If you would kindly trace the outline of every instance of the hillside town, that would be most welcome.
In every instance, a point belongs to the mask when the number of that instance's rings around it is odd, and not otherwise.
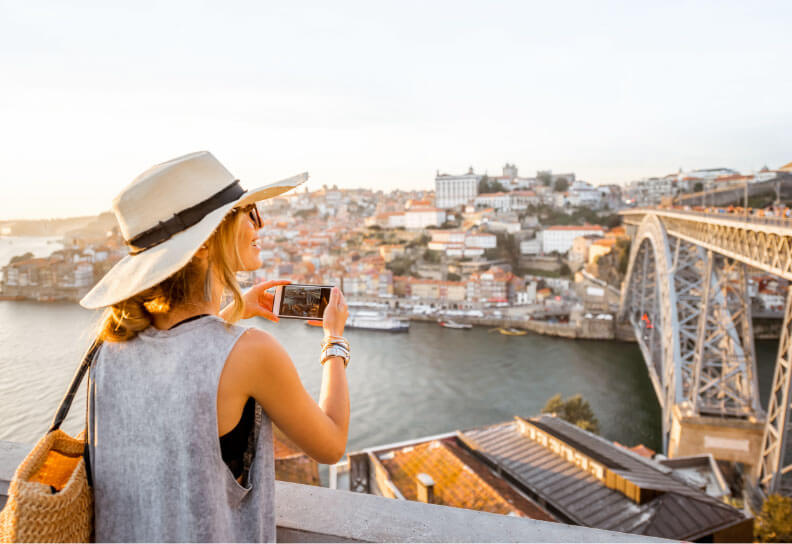
[[[624,207],[668,204],[681,195],[727,187],[790,179],[790,164],[773,171],[766,167],[756,173],[742,174],[727,168],[703,169],[635,181],[624,187],[613,184],[594,186],[570,172],[539,171],[532,177],[521,176],[516,165],[507,162],[498,176],[476,173],[472,167],[462,174],[435,173],[434,190],[389,192],[331,187],[300,191],[263,202],[261,212],[264,224],[260,232],[262,269],[238,275],[242,286],[264,279],[284,278],[296,283],[340,285],[353,304],[409,319],[438,320],[520,329],[575,338],[622,338],[615,320],[621,283],[629,259],[630,242],[617,212]],[[20,254],[3,267],[0,294],[4,299],[29,299],[41,301],[77,301],[127,251],[117,229],[104,213],[106,229],[77,229],[64,236],[62,248],[45,257]],[[783,282],[756,274],[749,282],[757,313],[771,317],[783,307]],[[6,226],[3,234],[14,235],[13,228]]]

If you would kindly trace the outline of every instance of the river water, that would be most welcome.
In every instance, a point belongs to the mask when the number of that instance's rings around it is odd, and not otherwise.
[[[539,412],[549,397],[557,393],[567,396],[580,393],[591,403],[605,437],[631,446],[638,443],[660,450],[660,409],[636,344],[572,340],[537,335],[505,336],[477,327],[470,330],[448,330],[435,324],[413,322],[407,335],[355,330],[346,331],[354,353],[348,372],[352,410],[348,450],[504,421],[516,415],[531,416]],[[32,443],[44,433],[87,345],[99,314],[70,303],[0,301],[0,440]],[[241,323],[271,331],[288,350],[308,391],[317,399],[322,371],[318,361],[321,330],[285,319],[276,324],[256,318]],[[758,342],[757,346],[761,395],[765,400],[772,377],[777,342]],[[70,433],[81,429],[84,419],[84,394],[82,390],[64,427]]]

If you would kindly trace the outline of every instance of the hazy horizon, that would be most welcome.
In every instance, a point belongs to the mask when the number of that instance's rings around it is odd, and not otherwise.
[[[0,220],[96,215],[109,209],[112,198],[139,173],[159,162],[199,149],[209,149],[249,188],[308,170],[310,187],[432,190],[435,172],[464,173],[470,165],[479,173],[499,174],[505,162],[516,164],[523,176],[534,176],[537,170],[570,171],[592,184],[617,183],[699,168],[726,167],[748,172],[792,162],[792,75],[786,68],[792,55],[792,43],[787,37],[792,14],[791,2],[667,2],[652,5],[630,2],[358,2],[266,4],[253,3],[137,2],[132,6],[103,3],[0,2],[0,64],[5,78],[0,93],[0,191]]]

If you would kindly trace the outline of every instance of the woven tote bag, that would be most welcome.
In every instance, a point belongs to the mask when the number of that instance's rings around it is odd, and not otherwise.
[[[95,341],[84,357],[58,410],[48,433],[40,439],[16,470],[8,489],[8,500],[0,515],[0,542],[89,542],[93,535],[93,495],[91,487],[86,431],[81,432],[75,439],[59,429],[67,414],[75,395],[101,343]]]

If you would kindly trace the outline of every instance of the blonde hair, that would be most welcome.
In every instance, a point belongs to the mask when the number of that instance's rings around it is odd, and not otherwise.
[[[101,319],[97,336],[101,341],[118,342],[128,341],[152,324],[154,314],[164,314],[178,307],[194,303],[197,298],[203,297],[203,275],[194,257],[182,268],[158,284],[106,309]],[[206,244],[209,251],[209,269],[213,274],[217,274],[225,291],[230,292],[234,302],[233,310],[227,321],[232,324],[243,316],[244,306],[241,291],[236,279],[236,272],[242,263],[238,248],[238,235],[240,226],[245,214],[241,213],[234,213],[227,216],[210,237]]]

